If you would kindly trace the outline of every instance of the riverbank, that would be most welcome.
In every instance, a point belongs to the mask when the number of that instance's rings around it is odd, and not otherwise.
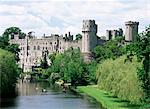
[[[96,86],[78,86],[77,89],[78,92],[81,93],[85,93],[90,96],[94,98],[99,102],[101,103],[104,108],[111,109],[143,109],[145,108],[140,108],[140,105],[133,105],[126,101],[123,101],[118,98],[112,96],[106,92],[98,89]]]

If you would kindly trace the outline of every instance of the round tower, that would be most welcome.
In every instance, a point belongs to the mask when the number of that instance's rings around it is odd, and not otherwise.
[[[126,25],[125,30],[125,41],[130,42],[131,41],[135,41],[136,39],[137,34],[138,36],[138,28],[139,22],[127,21],[129,22],[125,22],[125,27]]]
[[[95,46],[96,48],[97,42],[97,34],[96,36],[97,32],[97,25],[95,24],[95,20],[83,20],[82,35],[82,50],[81,50],[84,56],[85,61],[87,61],[91,60],[92,56],[91,58],[91,51]]]

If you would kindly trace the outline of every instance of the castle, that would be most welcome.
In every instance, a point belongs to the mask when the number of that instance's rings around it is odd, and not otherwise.
[[[52,34],[49,36],[45,36],[45,35],[40,39],[37,38],[29,35],[30,34],[26,35],[24,39],[20,39],[19,36],[19,34],[14,34],[10,35],[9,40],[10,38],[10,43],[14,44],[18,44],[20,49],[19,56],[20,60],[18,63],[25,73],[26,72],[32,71],[33,66],[38,66],[40,65],[40,61],[43,57],[44,55],[48,56],[48,54],[51,54],[55,52],[60,53],[64,52],[66,50],[71,47],[76,48],[80,48],[82,55],[83,53],[84,59],[85,61],[89,61],[92,59],[91,50],[98,45],[105,43],[108,40],[113,39],[117,36],[123,36],[123,31],[122,29],[116,30],[106,30],[106,36],[105,38],[101,38],[97,37],[97,25],[95,22],[95,20],[83,20],[82,35],[82,39],[80,40],[73,40],[73,35],[70,34],[70,31],[67,35],[66,33],[64,38],[63,35],[60,35]],[[135,40],[136,40],[136,36],[138,33],[138,27],[139,23],[137,22],[127,21],[129,22],[125,22],[125,27],[126,25],[125,32],[125,41],[129,42]],[[49,59],[48,62],[49,63],[50,63]]]

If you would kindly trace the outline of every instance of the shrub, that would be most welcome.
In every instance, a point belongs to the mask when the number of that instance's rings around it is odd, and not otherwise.
[[[9,52],[5,51],[1,49],[0,50],[0,83],[1,81],[0,88],[0,93],[1,97],[6,97],[14,95],[15,89],[15,83],[17,82],[17,78],[19,74],[18,73],[18,68],[15,61],[14,56],[14,55]]]
[[[139,68],[143,65],[140,63],[138,63],[136,57],[134,57],[132,63],[130,62],[126,62],[125,64],[124,60],[126,59],[126,56],[121,56],[121,57],[116,59],[116,60],[109,59],[105,61],[101,64],[98,65],[98,68],[96,72],[97,73],[98,83],[99,88],[105,90],[109,92],[111,92],[111,94],[120,98],[123,100],[126,100],[131,102],[132,103],[140,103],[140,101],[143,97],[143,91],[141,87],[140,86],[141,83],[140,82],[138,79],[137,72],[137,68]]]

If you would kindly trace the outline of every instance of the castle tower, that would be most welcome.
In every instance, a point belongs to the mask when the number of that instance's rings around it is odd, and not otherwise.
[[[125,22],[125,27],[126,25],[125,30],[125,41],[130,42],[131,41],[135,41],[136,39],[137,34],[138,36],[138,28],[139,22],[127,21],[129,22]]]
[[[95,47],[96,47],[97,43],[97,34],[96,36],[97,32],[97,25],[95,24],[95,20],[83,20],[82,35],[82,48],[81,52],[83,53],[84,59],[86,61],[90,61],[92,58],[91,54],[91,50]]]

